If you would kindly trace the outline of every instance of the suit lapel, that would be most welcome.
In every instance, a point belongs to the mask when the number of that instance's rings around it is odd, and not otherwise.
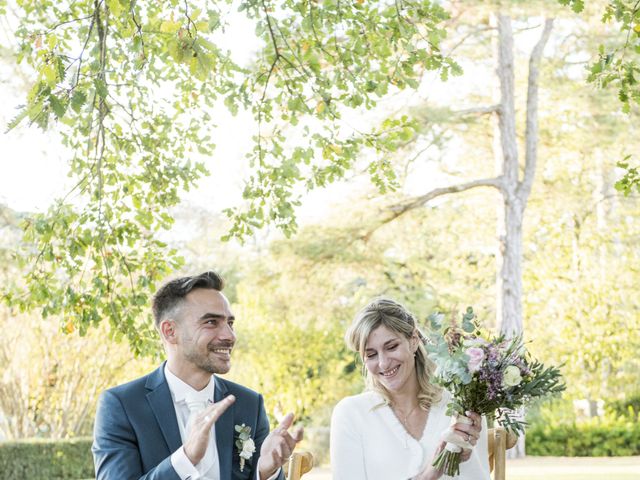
[[[150,390],[147,394],[147,399],[154,414],[170,453],[172,453],[182,446],[182,442],[172,398],[164,373],[164,362],[158,369],[150,374],[146,383],[146,388]]]
[[[232,465],[234,448],[234,427],[233,423],[234,415],[234,404],[232,404],[215,423],[216,442],[220,466],[220,480],[231,480]],[[227,387],[224,381],[214,375],[215,382],[214,399],[215,403],[220,401],[229,394]]]

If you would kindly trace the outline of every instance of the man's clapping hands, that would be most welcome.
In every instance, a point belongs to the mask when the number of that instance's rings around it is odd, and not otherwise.
[[[299,427],[290,432],[289,431],[293,423],[294,417],[293,413],[288,413],[280,423],[265,439],[261,447],[260,456],[258,463],[258,468],[260,475],[260,480],[265,480],[272,476],[280,468],[286,463],[293,452],[297,443],[303,439],[303,428]]]

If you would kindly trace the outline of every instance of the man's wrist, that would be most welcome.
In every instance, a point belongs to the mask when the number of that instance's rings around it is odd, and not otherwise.
[[[202,460],[203,456],[199,458],[192,452],[190,450],[188,451],[187,447],[183,444],[183,448],[185,455],[190,462],[194,465],[196,465]]]
[[[259,479],[262,480],[270,480],[275,478],[279,472],[280,472],[281,468],[276,468],[272,473],[268,474],[259,471]]]
[[[259,476],[260,480],[267,480],[274,476],[277,472],[278,472],[279,468],[269,469],[265,468],[264,466],[260,464],[260,460],[258,463],[258,468]]]

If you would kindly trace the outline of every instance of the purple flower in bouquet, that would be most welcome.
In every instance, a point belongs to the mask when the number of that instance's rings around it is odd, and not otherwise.
[[[470,306],[463,316],[461,326],[439,314],[430,316],[431,328],[427,346],[430,358],[436,363],[436,369],[432,381],[448,390],[453,397],[447,407],[449,415],[471,411],[494,419],[504,427],[518,434],[523,432],[525,423],[514,416],[513,412],[533,399],[561,392],[565,389],[559,370],[554,367],[546,367],[538,361],[531,359],[520,336],[509,338],[502,336],[486,337],[482,335],[476,316]],[[459,474],[461,448],[449,444],[436,458],[433,465],[452,477]]]

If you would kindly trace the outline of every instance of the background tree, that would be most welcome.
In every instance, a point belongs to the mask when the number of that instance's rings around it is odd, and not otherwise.
[[[0,308],[0,326],[4,333],[0,341],[0,363],[3,369],[0,379],[0,439],[18,439],[34,437],[65,438],[91,434],[97,396],[102,390],[149,368],[149,362],[134,361],[127,345],[104,341],[107,336],[107,325],[102,325],[80,338],[69,323],[69,330],[61,333],[57,322],[46,321],[34,314],[21,314],[3,305]],[[0,281],[7,286],[20,281],[22,272],[10,254],[21,240],[22,233],[18,227],[19,215],[8,208],[0,205]]]
[[[533,183],[537,159],[539,65],[544,47],[549,37],[552,26],[552,20],[546,20],[541,37],[530,56],[526,111],[525,154],[524,173],[521,179],[516,123],[514,72],[513,36],[510,16],[499,12],[496,16],[497,23],[498,73],[500,88],[500,99],[498,104],[471,110],[473,112],[494,113],[498,116],[501,164],[498,177],[473,180],[462,184],[436,189],[408,201],[401,207],[396,215],[420,206],[442,195],[461,192],[480,187],[495,187],[502,196],[502,213],[500,217],[498,259],[498,296],[497,313],[501,331],[508,335],[521,334],[523,330],[522,321],[522,228],[525,208]]]

